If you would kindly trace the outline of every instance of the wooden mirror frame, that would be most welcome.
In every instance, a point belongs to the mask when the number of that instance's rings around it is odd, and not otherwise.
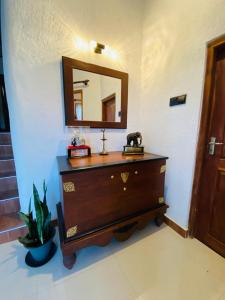
[[[128,95],[128,74],[123,72],[84,62],[74,59],[62,56],[62,61],[63,72],[64,94],[65,118],[65,126],[78,127],[87,126],[93,128],[110,128],[127,129],[127,117]],[[107,76],[116,78],[121,79],[121,121],[119,122],[95,121],[81,120],[74,120],[74,114],[73,101],[70,100],[73,99],[73,69],[78,69],[84,71],[90,72]]]

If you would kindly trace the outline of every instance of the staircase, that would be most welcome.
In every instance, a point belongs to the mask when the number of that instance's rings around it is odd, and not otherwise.
[[[0,244],[6,242],[16,239],[20,236],[25,234],[26,229],[23,223],[18,216],[18,212],[20,208],[18,193],[17,184],[15,167],[10,133],[0,133]]]

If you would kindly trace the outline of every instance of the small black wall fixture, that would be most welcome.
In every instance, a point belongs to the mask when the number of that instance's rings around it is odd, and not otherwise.
[[[73,84],[77,84],[82,83],[86,86],[89,84],[87,83],[91,80],[83,80],[81,81],[74,81]]]

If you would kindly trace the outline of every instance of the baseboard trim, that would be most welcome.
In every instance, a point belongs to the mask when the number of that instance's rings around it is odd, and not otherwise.
[[[186,230],[180,226],[172,220],[166,216],[164,216],[164,222],[175,231],[184,238],[187,238],[188,236],[188,230]]]

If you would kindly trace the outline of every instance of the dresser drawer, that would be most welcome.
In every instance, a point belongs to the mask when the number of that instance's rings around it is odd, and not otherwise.
[[[70,174],[66,174],[62,175],[63,193],[63,205],[65,225],[66,231],[76,226],[76,234],[81,234],[98,227],[106,225],[112,222],[139,212],[159,206],[164,195],[164,190],[165,160],[156,160],[154,161],[148,161],[138,162],[122,165],[78,171]]]

